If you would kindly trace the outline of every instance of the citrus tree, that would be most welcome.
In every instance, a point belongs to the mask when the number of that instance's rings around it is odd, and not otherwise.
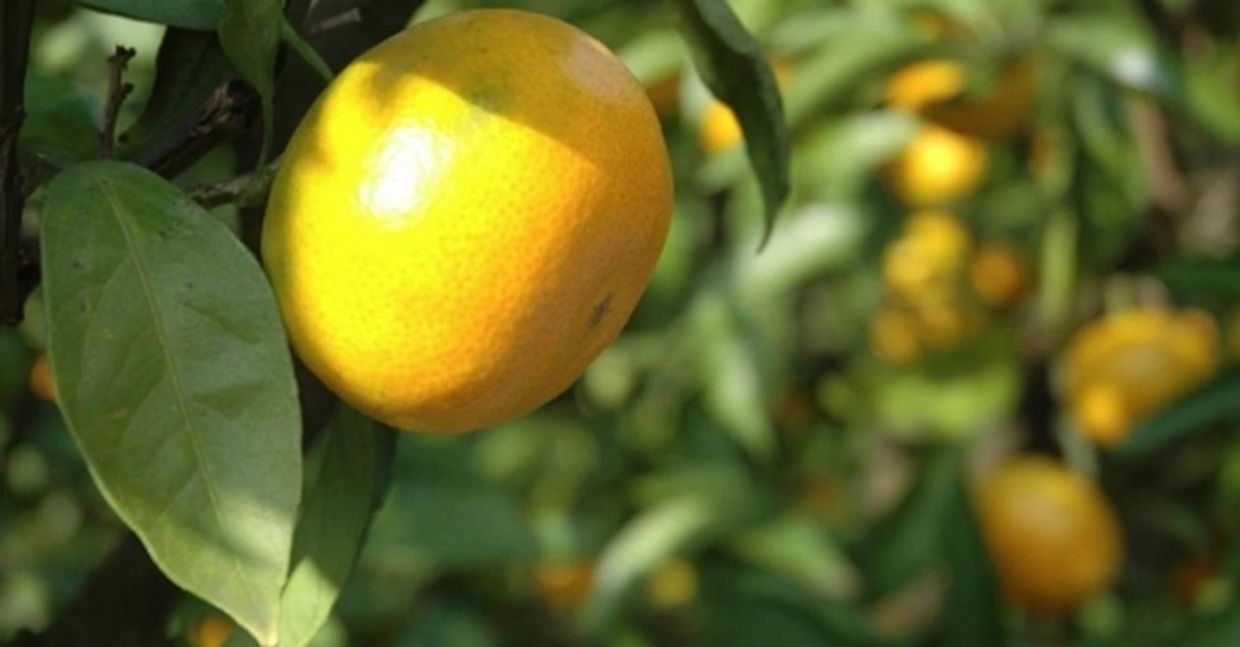
[[[18,645],[406,645],[1235,644],[1239,637],[1240,376],[1240,9],[1225,0],[1072,3],[971,0],[666,0],[659,2],[576,0],[8,0],[0,9],[0,502],[0,639]]]

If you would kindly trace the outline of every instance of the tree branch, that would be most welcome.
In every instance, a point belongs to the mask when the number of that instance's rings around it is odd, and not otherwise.
[[[198,186],[187,191],[191,198],[206,208],[212,208],[226,204],[234,204],[240,208],[261,207],[265,203],[278,167],[278,159],[255,170],[218,183]]]
[[[120,110],[125,100],[133,89],[133,85],[123,81],[123,75],[128,63],[136,53],[134,49],[117,46],[113,55],[107,59],[110,70],[108,92],[101,132],[101,157],[110,159],[113,155],[116,139],[115,133],[116,125]]]
[[[21,301],[18,263],[22,212],[24,207],[23,185],[18,156],[18,136],[24,117],[24,83],[33,13],[33,0],[6,0],[0,7],[0,324],[15,325],[21,320]]]

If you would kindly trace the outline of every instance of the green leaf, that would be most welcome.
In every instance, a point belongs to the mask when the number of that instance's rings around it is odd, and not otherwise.
[[[270,147],[273,128],[272,102],[274,97],[275,65],[284,23],[281,0],[224,0],[229,11],[220,22],[218,30],[219,41],[226,55],[241,76],[256,89],[263,101],[263,144],[260,160],[266,160]]]
[[[724,0],[674,0],[681,17],[682,33],[692,49],[697,67],[711,91],[732,109],[743,130],[750,161],[762,186],[766,212],[766,234],[769,235],[777,214],[789,192],[789,145],[782,102],[774,75],[756,40],[745,29]]]
[[[1240,300],[1240,258],[1227,258],[1191,257],[1172,260],[1161,265],[1155,272],[1173,293],[1180,297],[1198,301],[1209,301],[1227,304]]]
[[[382,437],[395,434],[341,403],[307,460],[305,488],[301,513],[294,540],[290,573],[281,602],[280,625],[281,647],[302,647],[309,643],[329,617],[333,606],[355,562],[374,511],[375,490],[383,485],[375,476],[381,472],[380,460],[391,461],[392,452],[380,453]]]
[[[99,487],[119,516],[138,534],[154,560],[172,581],[224,610],[267,645],[276,642],[281,589],[286,578],[301,485],[300,419],[291,359],[271,290],[257,262],[223,225],[158,176],[128,163],[103,161],[79,165],[57,176],[49,185],[41,225],[43,291],[48,313],[50,359],[63,413]]]
[[[1190,628],[1184,639],[1176,643],[1182,647],[1229,647],[1240,642],[1240,603],[1223,612],[1200,621]]]
[[[816,595],[831,599],[850,599],[858,593],[860,581],[858,572],[822,525],[803,516],[789,515],[739,535],[732,544],[733,552],[755,565],[799,582]]]
[[[143,21],[202,31],[212,31],[216,29],[225,13],[224,0],[77,0],[78,4],[92,9],[124,16]]]
[[[961,453],[958,448],[946,448],[939,450],[925,462],[920,476],[901,505],[892,516],[886,519],[866,542],[863,554],[862,572],[868,576],[873,592],[878,595],[893,591],[927,570],[943,557],[944,537],[957,492]]]
[[[999,603],[998,587],[977,524],[966,485],[961,477],[956,479],[955,498],[945,532],[944,547],[947,563],[950,568],[950,582],[944,606],[941,644],[950,646],[993,645],[1003,644],[1002,610]]]
[[[120,138],[122,157],[133,161],[146,161],[158,158],[168,152],[160,149],[170,141],[179,139],[168,135],[175,129],[189,130],[195,126],[200,115],[195,113],[219,86],[237,75],[214,33],[175,28],[169,28],[163,37],[157,58],[155,80],[144,110],[135,123]]]
[[[1128,436],[1114,448],[1115,455],[1127,458],[1136,458],[1148,455],[1172,443],[1226,421],[1240,421],[1240,368],[1232,368],[1154,415],[1139,422]]]

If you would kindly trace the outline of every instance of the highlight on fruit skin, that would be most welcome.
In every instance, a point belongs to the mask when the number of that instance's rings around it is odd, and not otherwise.
[[[884,177],[893,191],[904,203],[914,207],[928,207],[944,205],[971,193],[980,185],[987,167],[987,153],[985,144],[981,141],[937,125],[930,124],[923,127],[908,145],[884,170]]]
[[[276,176],[264,221],[262,255],[294,352],[332,391],[364,414],[398,428],[447,433],[479,429],[528,413],[563,392],[624,327],[648,281],[667,235],[672,203],[671,167],[658,119],[642,85],[603,44],[566,22],[521,10],[483,9],[457,12],[411,26],[352,61],[318,99],[293,136]]]
[[[1189,309],[1179,311],[1145,308],[1110,314],[1080,329],[1069,344],[1065,361],[1066,391],[1073,419],[1085,434],[1104,446],[1112,445],[1126,437],[1134,424],[1208,380],[1217,370],[1219,334],[1213,319],[1205,312]]]
[[[1071,613],[1083,602],[1107,589],[1117,577],[1122,560],[1123,548],[1119,521],[1110,503],[1094,483],[1049,457],[1026,455],[1010,459],[983,477],[975,489],[974,498],[981,534],[1005,597],[1016,606],[1037,614],[1054,616]]]

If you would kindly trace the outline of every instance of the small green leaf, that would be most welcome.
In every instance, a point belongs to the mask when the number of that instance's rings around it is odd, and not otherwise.
[[[999,602],[998,587],[981,537],[968,492],[963,479],[957,478],[955,498],[945,532],[945,549],[946,561],[950,569],[950,582],[944,607],[941,644],[950,646],[995,645],[1003,643],[1002,612]]]
[[[830,599],[850,599],[859,592],[860,577],[853,565],[821,524],[802,516],[788,515],[739,535],[732,544],[733,552],[752,564],[799,582],[815,595]]]
[[[1225,304],[1240,301],[1240,258],[1228,258],[1191,257],[1175,259],[1162,264],[1155,272],[1173,293],[1180,297],[1197,301],[1207,301]]]
[[[744,134],[751,163],[762,186],[766,212],[765,234],[769,235],[777,214],[789,191],[789,145],[781,96],[773,72],[757,41],[747,32],[726,2],[722,0],[674,0],[681,17],[682,34],[692,49],[697,67],[711,91],[733,110]]]
[[[943,557],[945,533],[957,492],[961,456],[959,448],[944,448],[928,459],[923,466],[921,475],[895,513],[881,524],[866,542],[861,569],[866,575],[874,593],[879,595],[897,589],[925,571]]]
[[[1240,368],[1232,368],[1154,415],[1139,422],[1132,431],[1114,450],[1115,455],[1130,458],[1142,457],[1197,432],[1206,430],[1217,424],[1227,421],[1240,421]]]
[[[260,160],[266,160],[270,147],[273,128],[272,102],[274,97],[274,80],[276,57],[279,49],[284,21],[281,0],[224,0],[229,11],[219,23],[218,36],[225,53],[241,76],[256,89],[263,101],[263,145]]]
[[[139,163],[157,159],[168,151],[160,150],[167,146],[166,141],[178,139],[167,135],[176,128],[192,129],[199,116],[194,113],[220,85],[236,76],[236,72],[225,55],[215,33],[175,28],[170,28],[164,34],[157,57],[155,80],[143,112],[136,121],[120,138],[120,156]]]
[[[145,169],[122,162],[100,161],[77,166],[55,177],[48,188],[41,224],[43,292],[48,314],[50,360],[64,416],[102,493],[172,581],[229,613],[266,645],[276,642],[281,589],[286,578],[301,486],[300,419],[291,359],[271,290],[256,261],[230,232],[173,186]]]
[[[395,434],[341,403],[307,460],[306,479],[301,512],[294,540],[290,574],[281,601],[280,627],[281,647],[302,647],[310,642],[329,617],[333,606],[355,562],[371,519],[376,488],[382,484],[376,480],[381,460],[391,461],[392,453],[379,453],[381,437]]]
[[[137,20],[202,31],[212,31],[216,29],[225,13],[224,0],[77,0],[78,4],[89,8],[132,18]]]

